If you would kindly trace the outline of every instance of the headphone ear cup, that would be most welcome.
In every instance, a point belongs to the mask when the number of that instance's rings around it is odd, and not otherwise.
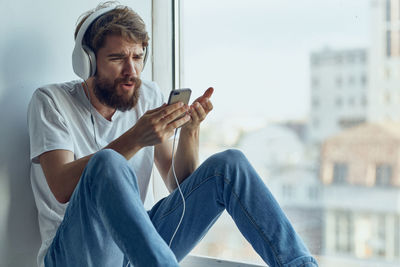
[[[87,46],[83,45],[85,46],[82,46],[83,50],[86,52],[89,65],[89,77],[91,77],[95,75],[96,71],[96,57],[94,51]]]

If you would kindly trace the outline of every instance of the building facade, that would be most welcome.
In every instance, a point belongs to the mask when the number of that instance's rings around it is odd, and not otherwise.
[[[366,49],[333,50],[326,48],[322,50],[311,54],[310,62],[311,84],[311,94],[310,137],[312,142],[317,143],[321,143],[324,139],[337,133],[344,129],[360,124],[367,120],[368,92],[368,59]]]
[[[400,25],[400,0],[371,0],[371,6],[370,10],[371,14],[371,43],[369,55],[370,59],[369,64],[370,89],[368,95],[368,115],[369,121],[400,121]]]
[[[324,228],[324,255],[328,256],[356,258],[385,263],[393,263],[393,266],[399,266],[400,262],[400,123],[386,123],[374,124],[370,123],[354,127],[326,140],[322,145],[320,178],[323,184]]]

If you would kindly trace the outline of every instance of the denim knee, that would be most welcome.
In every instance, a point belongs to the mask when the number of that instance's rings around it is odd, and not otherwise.
[[[102,149],[94,154],[91,158],[89,162],[89,164],[101,165],[102,166],[110,164],[111,165],[116,164],[120,164],[122,159],[122,162],[126,161],[124,157],[113,149]]]
[[[113,169],[122,167],[121,165],[127,164],[126,160],[122,155],[115,151],[111,149],[103,149],[94,154],[89,161],[87,167],[90,168],[94,168],[98,171],[100,170]]]
[[[240,150],[236,149],[229,149],[215,155],[215,159],[221,162],[219,163],[221,164],[236,165],[245,162],[247,162],[247,160],[244,154]]]
[[[104,178],[110,177],[108,178],[114,178],[116,174],[127,167],[129,168],[127,160],[123,156],[117,152],[111,149],[103,149],[93,155],[87,164],[85,172],[91,177],[98,177],[100,176]],[[93,179],[96,180],[98,179]]]

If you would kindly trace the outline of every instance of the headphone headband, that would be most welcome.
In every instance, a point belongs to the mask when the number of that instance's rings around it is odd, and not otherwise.
[[[82,43],[87,30],[90,26],[97,18],[110,11],[115,9],[115,6],[111,6],[96,11],[87,17],[81,26],[77,34],[75,41],[75,46],[72,55],[72,62],[74,73],[84,80],[86,80],[90,77],[95,75],[96,69],[96,59],[94,51],[86,45]],[[144,61],[143,68],[145,64],[147,59],[147,49],[148,48],[144,47],[145,53],[144,57]]]

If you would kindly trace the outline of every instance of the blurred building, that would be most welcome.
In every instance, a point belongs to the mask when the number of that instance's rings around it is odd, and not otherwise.
[[[337,133],[344,129],[367,121],[368,95],[368,81],[367,77],[368,67],[368,59],[366,49],[333,50],[326,48],[322,50],[311,54],[310,62],[311,84],[311,94],[310,137],[312,142],[317,143],[321,143],[324,139]]]
[[[323,196],[325,230],[324,237],[324,255],[338,259],[354,258],[372,260],[377,263],[382,263],[373,266],[389,266],[388,263],[392,263],[392,266],[400,266],[400,123],[377,123],[375,124],[365,124],[346,130],[339,134],[328,139],[323,143],[321,157],[321,180],[324,185],[322,197]]]
[[[321,183],[317,175],[315,158],[303,141],[301,140],[304,127],[301,123],[284,123],[282,124],[272,124],[258,130],[246,134],[238,141],[238,146],[247,156],[283,209],[296,230],[304,240],[312,253],[320,255],[322,246],[322,228]]]
[[[400,0],[371,0],[371,21],[370,25],[371,29],[371,43],[369,55],[369,82],[370,88],[368,98],[368,116],[371,121],[400,121],[400,25]]]

